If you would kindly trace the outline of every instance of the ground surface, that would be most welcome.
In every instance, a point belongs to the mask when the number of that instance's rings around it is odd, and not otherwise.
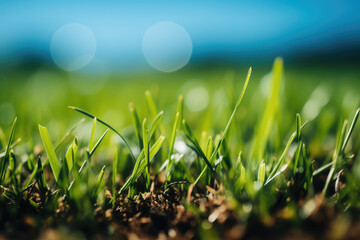
[[[170,74],[139,74],[127,76],[82,76],[75,74],[67,74],[44,67],[36,70],[6,71],[0,79],[0,239],[190,239],[357,239],[360,234],[360,125],[350,126],[360,105],[360,70],[349,67],[289,67],[281,78],[281,85],[274,84],[270,67],[253,68],[253,74],[241,104],[237,107],[237,100],[241,93],[247,71],[244,67],[237,70],[219,68],[197,69]],[[71,109],[66,106],[78,106],[106,122],[109,126]],[[148,176],[144,144],[157,150],[149,153],[151,170]],[[13,136],[11,130],[15,116],[17,120]],[[170,156],[173,165],[164,165]],[[214,173],[206,168],[209,164],[215,168]],[[127,141],[128,146],[119,138],[119,134]],[[130,178],[129,187],[122,190]],[[180,117],[176,125],[177,111]],[[139,158],[140,167],[135,164]],[[154,122],[154,132],[150,129]]]

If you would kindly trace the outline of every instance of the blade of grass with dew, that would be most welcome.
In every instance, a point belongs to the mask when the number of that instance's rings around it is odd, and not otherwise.
[[[252,70],[251,66],[248,71],[246,79],[241,93],[233,111],[220,139],[216,146],[215,150],[213,151],[211,156],[210,158],[210,162],[213,162],[219,150],[221,145],[225,138],[230,128],[232,122],[235,116],[236,112],[240,105],[245,94],[250,78]],[[196,185],[204,175],[208,166],[209,167],[212,168],[210,163],[210,167],[209,164],[203,169],[203,170],[199,176],[194,183],[194,186],[197,186]]]
[[[134,162],[136,161],[136,160],[132,151],[128,143],[122,135],[112,127],[110,125],[98,118],[97,117],[97,121],[104,125],[110,129],[120,137],[127,147]],[[69,107],[69,108],[81,113],[91,118],[95,118],[96,117],[87,112],[86,111],[76,107],[70,106]]]
[[[52,143],[48,133],[47,128],[42,126],[39,124],[38,126],[42,141],[44,145],[49,161],[56,183],[60,172],[60,164],[56,155],[55,150]]]

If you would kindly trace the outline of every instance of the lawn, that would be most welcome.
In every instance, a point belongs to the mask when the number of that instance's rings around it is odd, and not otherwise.
[[[20,71],[5,70],[0,80],[0,236],[9,239],[27,237],[45,239],[49,238],[102,239],[108,238],[151,239],[261,239],[268,237],[279,239],[298,237],[310,239],[355,239],[360,235],[359,202],[360,184],[360,128],[358,123],[360,100],[360,70],[347,66],[285,66],[281,58],[277,58],[272,66],[236,67],[199,67],[170,74],[142,72],[134,74],[85,75],[61,72],[47,67]]]

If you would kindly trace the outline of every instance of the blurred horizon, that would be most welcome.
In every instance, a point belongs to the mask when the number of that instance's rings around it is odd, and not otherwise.
[[[182,1],[181,3],[165,1],[150,2],[140,1],[135,2],[89,1],[66,1],[46,3],[40,0],[28,2],[13,1],[9,2],[0,1],[0,69],[30,65],[61,66],[63,61],[70,58],[66,54],[66,46],[60,45],[74,35],[57,38],[61,48],[54,49],[52,44],[56,32],[63,27],[75,23],[81,25],[80,30],[88,31],[94,38],[91,46],[87,43],[89,37],[79,36],[79,46],[84,47],[86,60],[82,54],[78,70],[94,72],[102,71],[119,73],[151,70],[162,64],[161,59],[167,56],[163,55],[146,57],[144,50],[145,33],[152,27],[159,23],[170,22],[190,37],[191,43],[185,51],[192,53],[174,67],[160,71],[175,71],[185,66],[190,67],[215,65],[270,64],[276,56],[282,56],[286,63],[360,63],[360,16],[358,12],[360,1],[311,1],[291,2],[279,0],[270,3],[262,1],[241,2],[223,1],[221,3],[213,1],[202,2]],[[163,31],[168,39],[174,36],[178,39],[181,33],[165,27],[150,36],[148,46],[164,47],[151,45]],[[166,46],[174,59],[184,52],[183,48],[174,50],[175,44]],[[75,54],[70,47],[67,52]],[[70,29],[77,34],[79,29]],[[62,66],[67,70],[72,69]]]

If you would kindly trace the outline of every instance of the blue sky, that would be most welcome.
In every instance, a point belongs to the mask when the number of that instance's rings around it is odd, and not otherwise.
[[[193,48],[190,63],[204,62],[210,59],[226,59],[230,61],[236,61],[270,59],[278,55],[290,58],[296,58],[299,54],[312,53],[317,53],[321,54],[343,48],[360,48],[360,1],[216,1],[184,1],[38,1],[0,1],[0,63],[5,64],[30,56],[36,56],[51,61],[50,48],[50,42],[53,35],[61,26],[70,23],[80,23],[91,29],[97,41],[95,58],[104,63],[111,69],[122,70],[129,68],[149,68],[142,51],[141,44],[145,31],[152,25],[162,21],[170,21],[178,24],[184,28],[191,37]]]

